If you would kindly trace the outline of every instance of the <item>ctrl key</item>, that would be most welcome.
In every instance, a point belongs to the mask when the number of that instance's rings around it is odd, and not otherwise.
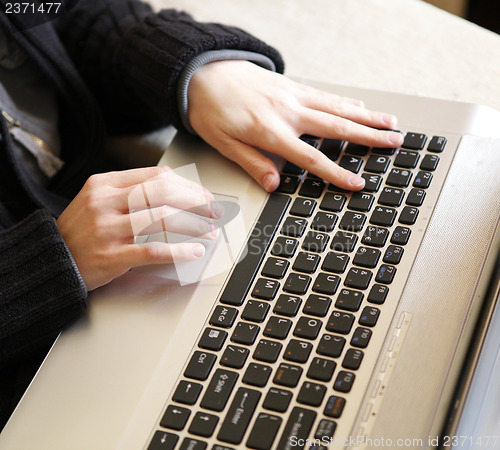
[[[148,450],[173,450],[179,438],[176,434],[170,433],[171,432],[156,431],[150,444],[148,447]]]

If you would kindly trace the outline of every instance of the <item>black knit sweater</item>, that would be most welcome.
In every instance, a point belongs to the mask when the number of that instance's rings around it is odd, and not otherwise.
[[[6,123],[0,116],[0,430],[40,358],[60,331],[78,318],[87,307],[87,290],[55,223],[55,219],[79,190],[89,175],[100,170],[99,161],[102,155],[104,135],[148,131],[169,124],[181,127],[176,98],[176,87],[181,71],[192,58],[206,51],[224,49],[246,50],[266,55],[274,61],[279,71],[283,71],[283,62],[276,51],[243,31],[233,27],[195,22],[189,15],[171,10],[154,13],[149,6],[135,0],[81,0],[77,6],[57,20],[26,29],[22,15],[0,14],[0,24],[38,65],[57,90],[61,113],[62,160],[67,164],[46,189],[36,184],[15,157]],[[0,0],[2,8],[7,0]]]

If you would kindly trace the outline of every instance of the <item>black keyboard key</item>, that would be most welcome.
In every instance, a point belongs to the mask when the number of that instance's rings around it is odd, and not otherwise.
[[[349,289],[342,289],[339,294],[335,306],[340,309],[354,312],[359,310],[362,301],[365,295],[362,292]]]
[[[292,325],[292,322],[288,319],[282,318],[275,316],[271,316],[267,323],[263,333],[265,336],[277,339],[285,339],[287,336]]]
[[[221,327],[226,328],[230,328],[233,324],[237,316],[238,312],[237,308],[226,307],[228,306],[217,305],[213,313],[209,322],[212,325]]]
[[[365,269],[352,267],[348,272],[344,282],[345,286],[351,287],[357,289],[363,290],[367,288],[373,275],[372,272]]]
[[[307,377],[313,379],[328,382],[330,381],[333,375],[334,371],[336,367],[336,363],[331,360],[318,357],[315,357],[311,362],[307,373]]]
[[[287,162],[283,168],[283,172],[287,174],[298,175],[298,176],[302,175],[305,171],[305,170],[298,166],[290,162]]]
[[[352,194],[352,195],[347,208],[357,211],[364,212],[368,212],[371,208],[373,204],[374,200],[374,196],[370,194],[362,192],[356,192]]]
[[[330,396],[326,404],[324,411],[324,415],[329,417],[338,418],[340,417],[343,411],[346,402],[344,398],[336,396]]]
[[[306,219],[294,217],[287,217],[281,229],[281,234],[291,237],[301,237],[303,234],[308,224]]]
[[[207,446],[207,443],[199,440],[186,437],[182,442],[180,448],[179,446],[179,450],[205,450]]]
[[[406,200],[406,204],[411,206],[415,206],[417,207],[422,205],[425,197],[425,191],[420,189],[415,189],[415,188],[410,191]]]
[[[295,200],[290,210],[290,214],[301,217],[310,217],[314,210],[317,202],[308,198],[299,197],[295,199]]]
[[[231,337],[231,341],[245,345],[249,345],[253,344],[260,330],[260,329],[257,325],[245,322],[238,322],[235,328]]]
[[[404,148],[412,150],[422,150],[424,147],[428,137],[424,134],[411,132],[408,132],[405,137],[402,146]]]
[[[335,273],[342,273],[345,271],[349,261],[349,256],[345,254],[341,253],[333,252],[329,252],[326,256],[324,261],[322,265],[322,270]]]
[[[298,240],[289,237],[285,237],[279,236],[276,240],[272,248],[271,252],[274,256],[290,258],[294,255],[296,250],[298,246]]]
[[[352,252],[356,244],[358,238],[356,234],[346,233],[347,232],[338,231],[334,236],[331,243],[330,248],[337,251],[348,253]]]
[[[319,253],[323,252],[326,247],[327,243],[328,243],[329,237],[326,233],[322,233],[310,231],[306,236],[302,244],[302,249],[309,251],[317,252]]]
[[[195,351],[192,356],[188,365],[184,373],[185,377],[203,381],[207,379],[216,360],[216,355],[207,352]]]
[[[274,363],[277,359],[280,353],[282,348],[282,343],[265,339],[261,339],[258,344],[253,354],[253,358],[257,360],[270,363]]]
[[[303,309],[304,313],[315,316],[322,317],[326,316],[327,313],[331,304],[331,300],[330,297],[322,296],[314,294],[310,294]]]
[[[274,236],[274,231],[270,233],[269,230],[276,230],[290,201],[288,196],[273,193],[269,197],[263,210],[255,226],[247,243],[248,248],[252,249],[243,259],[237,263],[229,280],[220,298],[221,303],[238,306],[242,304],[253,280],[267,251],[267,249]]]
[[[333,387],[337,391],[346,393],[351,391],[355,378],[355,374],[351,372],[344,371],[340,371],[337,376],[336,380]]]
[[[391,243],[394,244],[399,245],[403,245],[407,244],[408,241],[411,234],[411,230],[407,227],[397,226],[394,230],[392,235],[391,238]]]
[[[345,151],[346,154],[358,156],[366,156],[370,148],[370,147],[359,144],[353,143],[348,143],[347,147]]]
[[[263,408],[274,411],[281,412],[285,412],[289,405],[293,395],[292,392],[286,390],[275,388],[270,388],[263,403]]]
[[[394,166],[404,168],[412,169],[416,167],[420,156],[417,152],[415,152],[404,150],[400,150],[394,162]]]
[[[374,284],[371,289],[369,294],[367,298],[368,302],[376,304],[382,304],[385,302],[389,289],[387,286],[378,284]]]
[[[284,359],[289,361],[301,363],[305,363],[308,359],[313,347],[311,343],[300,341],[295,339],[291,339],[286,348],[283,357]]]
[[[303,197],[318,198],[321,196],[326,185],[323,181],[318,179],[312,178],[307,178],[303,183],[301,188],[298,194]]]
[[[388,176],[386,180],[386,184],[391,186],[398,187],[407,187],[409,184],[412,177],[412,172],[404,169],[392,169]]]
[[[203,333],[198,345],[200,348],[217,351],[221,349],[227,337],[228,333],[224,331],[218,329],[210,328],[206,328]]]
[[[161,427],[168,428],[175,430],[182,430],[186,424],[190,415],[191,411],[189,409],[174,405],[169,405],[160,423]]]
[[[296,324],[295,328],[292,334],[297,337],[302,338],[313,340],[318,336],[322,323],[320,320],[308,317],[301,317]]]
[[[315,435],[315,439],[318,439],[323,442],[326,443],[331,441],[335,432],[337,426],[336,422],[326,419],[322,419],[319,423]]]
[[[226,416],[217,437],[221,441],[233,444],[239,444],[242,440],[250,422],[261,395],[260,392],[252,389],[244,388],[239,388],[233,400]]]
[[[354,173],[358,173],[362,165],[363,161],[361,158],[355,156],[347,155],[343,155],[339,163],[339,166]]]
[[[446,138],[437,136],[433,136],[427,148],[428,151],[436,153],[441,153],[444,149],[447,141]]]
[[[333,311],[330,316],[327,323],[326,327],[327,331],[333,332],[341,334],[349,334],[355,319],[355,317],[351,314],[339,311]],[[351,301],[353,302],[358,302],[359,296]],[[363,294],[359,293],[362,299]]]
[[[195,416],[192,421],[188,431],[192,434],[204,437],[211,437],[214,432],[219,419],[217,416],[210,414],[202,412],[197,412]]]
[[[397,148],[389,148],[385,147],[385,148],[380,147],[379,149],[378,147],[372,149],[372,153],[376,155],[381,155],[390,156],[394,154],[396,152]]]
[[[378,225],[382,226],[389,227],[394,223],[397,213],[396,209],[381,206],[377,206],[374,210],[370,218],[370,223],[374,225]]]
[[[416,207],[405,206],[401,212],[399,217],[398,219],[399,223],[407,224],[408,225],[412,225],[415,223],[418,216],[419,211]]]
[[[318,354],[335,358],[340,356],[346,342],[344,338],[337,336],[328,334],[324,334],[321,339],[318,345],[317,352]]]
[[[238,369],[242,368],[249,354],[249,350],[245,348],[230,344],[226,346],[226,347],[220,361],[221,365]]]
[[[378,203],[382,205],[395,207],[400,206],[404,197],[404,190],[396,188],[384,187],[378,199]]]
[[[317,276],[314,282],[312,289],[315,292],[330,295],[334,295],[340,283],[340,277],[322,272],[320,272]]]
[[[197,400],[200,394],[202,389],[202,385],[200,384],[184,380],[182,380],[177,387],[173,395],[172,399],[177,402],[189,405],[193,405]]]
[[[300,136],[300,138],[301,140],[317,149],[319,146],[319,142],[320,138],[319,137],[307,134],[304,134]]]
[[[356,370],[360,367],[364,354],[361,350],[351,348],[347,351],[342,363],[342,367],[351,370]]]
[[[244,375],[243,379],[243,383],[259,387],[264,387],[267,383],[272,371],[271,367],[266,365],[255,363],[250,363],[247,368]]]
[[[369,268],[375,268],[377,264],[380,257],[381,253],[380,251],[374,248],[359,246],[353,261],[354,264],[362,267]]]
[[[260,323],[264,321],[270,308],[269,304],[265,302],[258,301],[250,299],[251,300],[247,300],[246,305],[242,313],[242,318],[249,321],[256,322]]]
[[[285,259],[269,257],[266,262],[262,270],[262,275],[266,277],[279,279],[283,278],[289,266],[289,262]]]
[[[297,256],[293,266],[293,270],[299,272],[307,273],[311,273],[315,272],[319,264],[321,258],[318,254],[310,253],[300,252]]]
[[[293,272],[288,275],[288,277],[283,288],[285,292],[298,295],[303,295],[307,290],[311,281],[311,277]]]
[[[333,193],[327,192],[324,196],[319,208],[331,212],[340,212],[343,208],[346,202],[346,196],[342,194]]]
[[[348,211],[344,213],[344,214],[339,226],[340,229],[352,232],[358,232],[362,229],[364,225],[366,220],[366,216],[364,214],[351,212],[352,211]]]
[[[362,238],[362,244],[378,247],[383,247],[387,240],[389,233],[388,229],[372,226],[368,226],[366,229],[364,234]]]
[[[398,246],[390,245],[387,249],[384,256],[383,260],[385,263],[395,265],[393,264],[398,264],[401,260],[404,250],[402,247]]]
[[[371,155],[368,159],[365,167],[365,171],[374,173],[379,174],[385,173],[389,167],[390,161],[389,157],[383,156]]]
[[[284,386],[293,388],[297,385],[303,370],[300,366],[298,366],[286,363],[281,363],[274,377],[273,382],[276,384]]]
[[[364,192],[378,192],[382,182],[382,177],[378,175],[375,175],[367,173],[363,173],[361,177],[365,179],[365,185],[363,189]]]
[[[355,330],[352,337],[351,342],[350,342],[352,346],[360,348],[365,348],[367,347],[369,342],[372,335],[372,331],[369,329],[361,327],[359,327],[355,329]]]
[[[320,147],[320,151],[332,161],[336,161],[339,157],[343,146],[345,141],[334,139],[329,139],[325,138],[322,143]]]
[[[420,169],[424,171],[433,171],[437,168],[439,161],[439,157],[436,155],[429,154],[424,157],[424,158],[420,166]]]
[[[302,301],[300,297],[283,294],[281,294],[278,299],[273,310],[274,313],[277,314],[290,317],[294,317],[298,312]]]
[[[419,171],[415,178],[415,179],[413,183],[413,187],[418,188],[425,189],[429,187],[432,180],[432,173],[429,172]]]
[[[204,396],[201,401],[200,406],[206,409],[217,411],[222,411],[226,404],[238,377],[238,373],[222,369],[217,369],[214,374],[207,388]]]
[[[282,421],[280,417],[264,413],[260,413],[257,418],[246,444],[247,447],[258,450],[269,450],[273,443]]]
[[[374,327],[376,324],[378,320],[380,314],[380,310],[377,308],[369,306],[366,306],[363,310],[359,319],[359,324],[365,326]]]
[[[291,413],[276,450],[289,450],[291,447],[291,442],[295,442],[300,445],[292,446],[296,450],[302,450],[312,428],[316,416],[315,412],[304,408],[294,407]]]
[[[298,187],[300,182],[299,177],[283,174],[280,176],[280,183],[276,191],[277,192],[287,194],[294,194]]]
[[[148,450],[173,450],[179,438],[178,435],[171,433],[160,431],[156,431],[150,444],[148,447]]]
[[[324,232],[329,232],[333,230],[338,218],[339,217],[334,214],[322,212],[318,212],[315,216],[311,224],[311,229]]]
[[[280,286],[279,282],[275,280],[267,279],[263,278],[259,278],[256,283],[251,295],[256,298],[267,300],[272,300],[275,296]]]
[[[302,385],[297,398],[297,402],[300,403],[312,406],[318,406],[322,403],[324,396],[326,392],[326,388],[324,385],[311,382],[305,381]]]
[[[374,280],[378,283],[388,284],[392,283],[393,280],[396,272],[396,267],[390,265],[382,264],[379,269],[376,276],[376,280]]]

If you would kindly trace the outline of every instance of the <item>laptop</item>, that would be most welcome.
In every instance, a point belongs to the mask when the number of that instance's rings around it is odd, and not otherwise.
[[[360,194],[345,192],[282,160],[283,178],[277,193],[267,195],[245,172],[194,136],[177,135],[160,162],[194,175],[231,213],[220,225],[219,239],[207,250],[206,265],[135,269],[90,295],[88,314],[59,337],[0,437],[0,448],[13,450],[144,449],[194,450],[327,448],[344,449],[401,447],[414,448],[499,448],[500,437],[498,405],[499,341],[499,297],[500,113],[483,106],[332,85],[309,83],[325,90],[364,100],[367,108],[395,113],[406,141],[401,149],[376,149],[310,136],[302,137],[340,164],[363,175],[368,183]],[[157,234],[145,240],[162,240]]]

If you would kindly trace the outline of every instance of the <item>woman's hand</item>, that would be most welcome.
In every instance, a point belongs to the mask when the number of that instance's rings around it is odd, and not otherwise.
[[[307,134],[327,138],[341,139],[369,146],[396,147],[402,145],[403,137],[400,132],[382,131],[378,129],[395,129],[397,119],[391,115],[366,110],[359,101],[340,97],[297,83],[279,74],[271,72],[247,61],[217,61],[198,68],[191,80],[188,93],[189,119],[192,127],[204,140],[242,167],[269,192],[275,190],[280,182],[279,173],[274,163],[254,147],[280,155],[287,160],[340,187],[351,190],[360,190],[364,185],[364,179],[338,166],[319,151],[299,139],[300,135]]]
[[[57,220],[59,230],[71,252],[88,290],[92,290],[107,283],[135,266],[196,260],[204,256],[205,250],[203,244],[186,242],[174,244],[139,245],[133,241],[136,236],[158,233],[163,231],[180,233],[205,239],[214,239],[218,233],[209,219],[221,217],[222,212],[211,193],[199,185],[177,175],[170,168],[160,167],[147,168],[101,174],[90,177],[80,192]]]

